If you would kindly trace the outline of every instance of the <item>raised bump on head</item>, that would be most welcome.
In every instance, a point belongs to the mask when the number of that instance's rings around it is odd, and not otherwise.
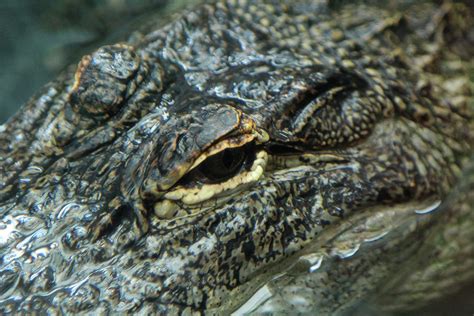
[[[110,117],[119,111],[125,99],[133,92],[135,85],[130,85],[140,66],[140,59],[135,53],[132,46],[121,44],[106,46],[99,49],[90,55],[84,56],[78,65],[75,75],[75,81],[70,94],[70,100],[73,110],[78,113],[87,114],[95,118]]]

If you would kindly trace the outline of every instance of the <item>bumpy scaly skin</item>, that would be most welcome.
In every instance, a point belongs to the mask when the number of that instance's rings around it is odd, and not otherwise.
[[[412,293],[428,293],[415,301],[422,305],[473,277],[472,215],[468,200],[455,201],[431,214],[420,215],[413,212],[443,202],[460,177],[473,144],[473,114],[468,105],[472,100],[467,72],[472,66],[472,15],[464,5],[404,4],[403,8],[383,8],[298,1],[289,6],[272,1],[230,1],[200,6],[165,26],[154,26],[133,35],[129,42],[101,47],[46,87],[3,127],[0,136],[0,199],[1,229],[0,307],[2,311],[118,312],[223,313],[234,311],[263,286],[272,295],[253,312],[272,312],[335,313],[355,307],[361,300],[379,302],[396,292],[398,299],[383,306],[400,310],[412,305]],[[179,180],[188,173],[197,159],[220,148],[252,144],[264,173],[228,180],[233,189],[209,198],[209,188],[194,178],[185,185]],[[171,191],[203,189],[192,205]],[[451,267],[448,273],[435,268],[436,263]],[[468,196],[472,187],[464,185],[461,196]],[[395,276],[406,276],[402,285]],[[364,245],[380,237],[373,246]]]

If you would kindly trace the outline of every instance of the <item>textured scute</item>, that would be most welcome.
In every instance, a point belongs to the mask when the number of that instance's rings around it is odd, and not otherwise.
[[[472,203],[455,197],[472,196],[472,187],[460,181],[474,147],[474,125],[470,75],[474,68],[470,47],[474,47],[472,11],[461,3],[435,4],[414,1],[392,2],[386,7],[324,1],[225,1],[197,6],[163,26],[161,21],[143,21],[147,27],[135,32],[128,42],[105,46],[89,54],[34,96],[12,119],[0,128],[0,313],[85,313],[228,314],[238,309],[256,293],[272,294],[249,311],[257,313],[335,314],[354,310],[362,301],[397,311],[429,303],[474,277],[474,248],[464,241],[472,237]],[[237,168],[231,152],[211,159],[228,159],[217,165],[226,180],[251,171],[258,152],[266,151],[259,166],[263,173],[215,195],[204,193],[192,204],[181,198],[165,199],[169,191],[190,192],[220,182],[205,175],[212,163],[201,169],[193,163],[218,148],[240,150]],[[417,296],[417,302],[410,301],[411,293],[431,293]],[[392,295],[399,297],[397,304],[385,302]],[[448,274],[436,267],[449,265]],[[450,278],[460,272],[466,279]],[[232,174],[226,175],[226,166],[232,166]]]

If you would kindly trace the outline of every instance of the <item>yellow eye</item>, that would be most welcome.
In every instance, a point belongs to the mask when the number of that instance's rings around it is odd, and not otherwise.
[[[249,169],[255,159],[255,148],[253,143],[244,146],[232,148],[228,148],[208,157],[187,175],[178,182],[178,185],[188,186],[194,183],[210,184],[223,182],[233,177],[245,169]]]
[[[252,130],[252,133],[246,133],[228,138],[217,143],[208,149],[197,158],[192,166],[188,168],[188,172],[167,192],[162,196],[160,201],[155,204],[155,213],[159,214],[159,217],[167,218],[170,209],[171,201],[177,201],[189,205],[195,205],[213,198],[223,197],[233,193],[237,187],[244,185],[248,185],[257,181],[263,176],[267,162],[268,156],[262,145],[269,140],[268,134],[264,131],[256,130]]]
[[[199,172],[208,179],[212,182],[217,182],[226,180],[233,176],[240,171],[245,161],[246,156],[246,152],[241,148],[230,148],[210,157],[203,162],[198,168]]]
[[[216,196],[221,196],[241,185],[248,184],[258,181],[263,174],[267,163],[267,153],[263,150],[257,150],[257,147],[252,143],[241,147],[229,148],[209,157],[180,180],[175,187],[164,195],[165,199],[176,201],[179,200],[186,204],[194,204],[202,202]],[[157,207],[163,207],[160,203]]]

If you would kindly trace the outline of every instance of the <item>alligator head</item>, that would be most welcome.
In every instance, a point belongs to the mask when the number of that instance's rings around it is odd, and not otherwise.
[[[426,250],[434,262],[454,262],[451,272],[468,271],[473,260],[460,262],[461,257],[473,257],[472,245],[445,255],[432,240],[446,229],[456,227],[458,233],[445,238],[449,241],[469,240],[473,216],[468,207],[436,209],[455,185],[473,145],[473,119],[467,103],[471,98],[464,68],[469,64],[469,18],[458,15],[458,5],[411,5],[397,11],[359,5],[332,6],[324,3],[299,2],[292,5],[247,1],[231,1],[202,6],[164,26],[156,22],[126,42],[100,48],[83,59],[40,92],[2,128],[0,167],[1,261],[0,304],[3,311],[21,311],[198,313],[261,312],[328,312],[343,311],[385,289],[400,288],[394,273],[406,276],[405,289],[423,279],[433,294],[446,290],[421,273],[433,266],[419,263],[417,251]],[[407,288],[395,302],[403,305]],[[253,306],[241,305],[252,297]],[[473,269],[464,274],[466,279],[473,276]]]

